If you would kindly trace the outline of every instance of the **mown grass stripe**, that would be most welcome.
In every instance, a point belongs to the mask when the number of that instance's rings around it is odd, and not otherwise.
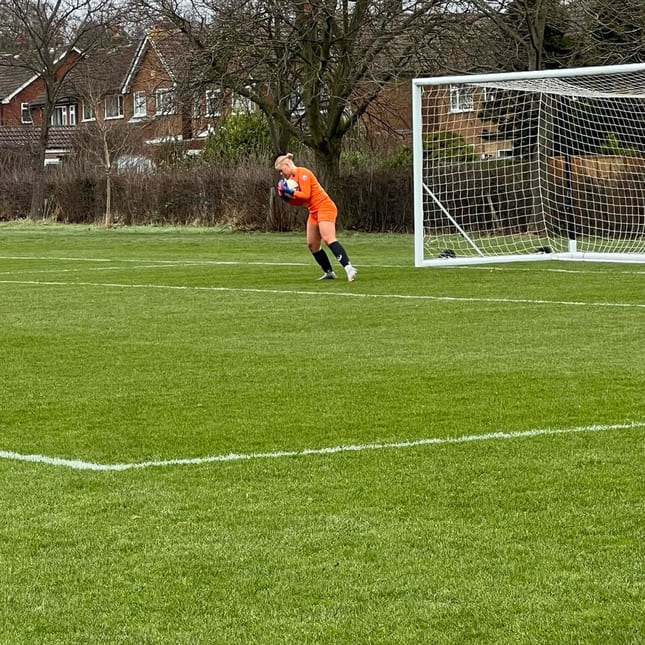
[[[645,309],[645,303],[606,302],[598,301],[566,301],[542,299],[447,296],[436,296],[425,294],[377,294],[335,291],[284,289],[244,288],[213,286],[148,284],[106,283],[80,281],[76,282],[52,281],[0,280],[0,284],[12,284],[30,286],[53,286],[92,287],[126,289],[188,290],[236,293],[251,293],[281,295],[328,296],[352,298],[379,299],[420,300],[446,302],[487,303],[545,305],[585,307],[628,308],[640,308]]]
[[[205,259],[195,260],[178,260],[118,258],[94,258],[72,257],[36,256],[14,256],[0,255],[0,260],[31,260],[38,261],[91,262],[140,265],[136,268],[203,266],[293,266],[312,266],[311,262],[262,261],[220,260],[209,260]],[[574,269],[539,266],[521,267],[509,265],[496,265],[492,264],[479,266],[446,266],[452,270],[475,271],[522,272],[532,273],[537,271],[551,273],[582,274],[599,275],[603,274],[620,275],[644,275],[645,271],[640,269],[622,270],[613,269],[607,270],[602,267],[591,269],[578,268]],[[405,264],[388,264],[360,263],[360,267],[368,268],[408,269],[413,267],[412,262]],[[102,270],[110,270],[121,267],[106,267]],[[155,264],[146,266],[150,262]],[[47,272],[51,270],[42,270]]]

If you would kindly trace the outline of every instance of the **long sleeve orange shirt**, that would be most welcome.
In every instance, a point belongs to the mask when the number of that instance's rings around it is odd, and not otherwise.
[[[289,201],[290,204],[296,206],[306,206],[311,214],[315,214],[324,211],[332,210],[336,212],[336,207],[333,201],[322,187],[315,176],[309,169],[302,167],[297,167],[295,174],[292,178],[298,183],[299,188],[294,192],[294,196]]]

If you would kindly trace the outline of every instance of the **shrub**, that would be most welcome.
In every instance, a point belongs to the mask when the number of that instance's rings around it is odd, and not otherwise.
[[[349,150],[341,152],[341,160],[340,158],[341,168],[346,172],[352,172],[373,166],[374,158],[362,151],[356,150]]]
[[[641,152],[635,149],[623,147],[617,137],[614,133],[609,133],[603,143],[598,150],[599,154],[603,155],[624,156],[641,156]]]
[[[205,163],[238,163],[253,159],[260,159],[270,156],[272,148],[270,132],[266,118],[259,112],[232,114],[225,118],[218,128],[208,137],[203,151],[202,158]]]
[[[182,141],[169,141],[158,145],[160,146],[156,149],[155,162],[159,167],[170,167],[188,163],[189,159],[186,148],[186,144]]]
[[[426,157],[434,162],[443,162],[450,163],[474,161],[478,159],[473,145],[467,143],[463,137],[452,131],[437,131],[426,136],[424,144]]]
[[[383,168],[400,169],[406,169],[411,170],[413,163],[413,156],[412,149],[408,146],[403,146],[398,152],[391,156],[384,159],[381,165]]]
[[[408,232],[412,230],[413,222],[411,174],[408,169],[390,169],[381,168],[370,170],[362,170],[343,176],[338,190],[334,197],[339,209],[339,220],[341,225],[349,229],[370,232]]]
[[[46,186],[47,216],[60,221],[80,223],[93,223],[101,214],[101,210],[104,199],[105,186],[96,177],[78,172],[55,172],[48,175]]]
[[[128,225],[137,224],[220,225],[240,230],[261,230],[280,231],[303,230],[305,220],[305,210],[289,207],[275,196],[275,175],[269,163],[249,161],[232,167],[227,165],[183,165],[158,167],[148,173],[120,172],[112,177],[112,214],[114,224]],[[411,172],[404,168],[357,169],[342,175],[338,188],[331,194],[339,208],[339,225],[354,230],[377,231],[410,231],[412,223]],[[61,221],[73,223],[102,223],[105,205],[105,177],[92,169],[71,163],[48,169],[46,192],[49,216]],[[0,218],[18,219],[28,215],[31,194],[28,174],[7,174],[0,176]]]

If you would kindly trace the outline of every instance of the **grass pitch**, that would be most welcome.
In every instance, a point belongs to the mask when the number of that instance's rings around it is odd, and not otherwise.
[[[645,641],[644,491],[645,383],[645,270],[642,266],[547,263],[454,269],[413,269],[410,236],[340,235],[359,272],[356,283],[320,281],[301,235],[236,234],[198,229],[98,229],[10,224],[0,226],[0,350],[2,369],[0,420],[0,644],[182,644],[641,643]]]

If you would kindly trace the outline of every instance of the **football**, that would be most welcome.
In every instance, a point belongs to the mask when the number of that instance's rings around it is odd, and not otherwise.
[[[277,189],[278,191],[278,195],[283,199],[287,200],[291,199],[291,191],[299,190],[298,184],[295,180],[291,179],[281,179],[278,183]],[[285,193],[284,190],[288,188],[290,193]]]

